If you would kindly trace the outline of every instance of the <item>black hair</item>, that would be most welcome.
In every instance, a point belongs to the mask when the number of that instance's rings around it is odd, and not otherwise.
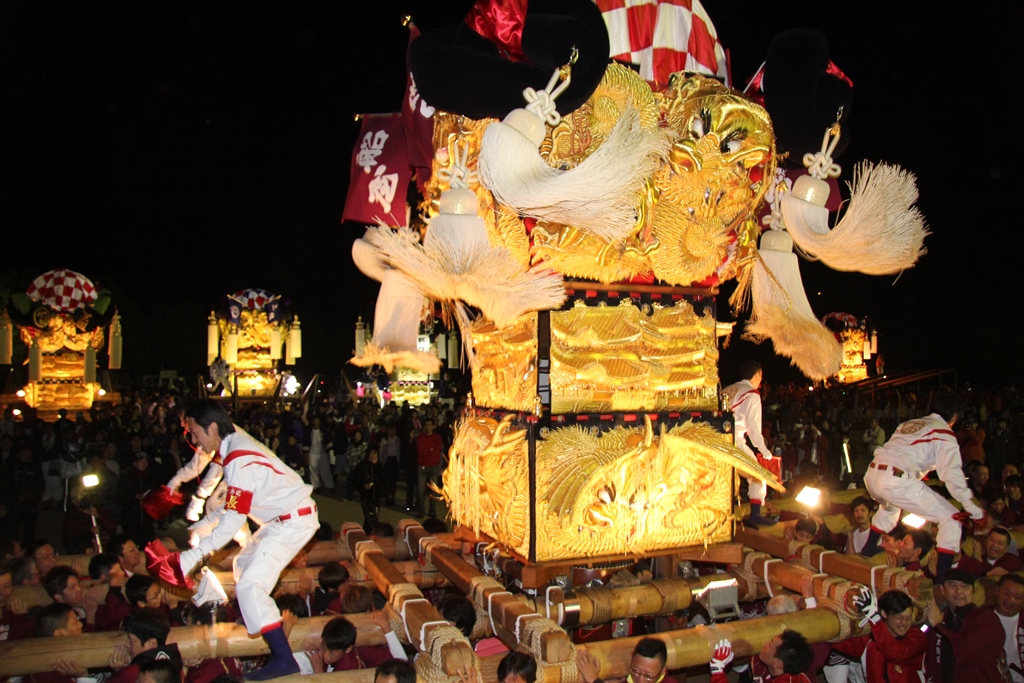
[[[869,512],[874,511],[875,505],[874,500],[866,496],[858,496],[851,501],[850,506],[850,511],[861,505],[865,506]]]
[[[43,582],[44,588],[46,592],[53,600],[57,601],[57,597],[62,594],[71,578],[77,578],[78,574],[72,567],[64,565],[58,565],[48,572]]]
[[[12,575],[12,581],[14,585],[23,585],[24,581],[31,579],[32,573],[32,569],[36,566],[34,559],[30,556],[22,556],[24,557],[15,558],[9,561],[8,567]]]
[[[106,578],[113,567],[119,564],[117,555],[111,552],[105,552],[93,556],[90,560],[88,569],[90,578],[97,580]]]
[[[433,517],[424,519],[421,526],[427,533],[432,534],[444,533],[448,532],[448,528],[444,521]]]
[[[740,367],[739,372],[739,376],[741,380],[751,380],[757,372],[761,371],[762,367],[759,361],[751,359],[744,362]]]
[[[932,394],[930,401],[930,411],[937,414],[948,422],[960,413],[960,408],[959,401],[953,393],[945,390],[940,390]]]
[[[305,618],[309,617],[309,611],[304,599],[298,595],[293,593],[284,593],[276,598],[275,602],[278,608],[282,612],[286,610],[290,612],[295,616],[299,618]]]
[[[900,614],[907,609],[913,606],[913,600],[905,593],[898,590],[889,590],[881,595],[878,600],[878,606],[879,610],[883,611],[888,615]]]
[[[453,623],[468,638],[472,632],[475,626],[477,617],[475,608],[472,602],[464,596],[452,596],[445,599],[440,605],[438,609],[441,615],[445,620]]]
[[[997,585],[997,588],[1001,588],[1005,584],[1011,582],[1015,583],[1019,585],[1024,586],[1024,578],[1018,574],[1014,573],[1008,573],[1001,576]]]
[[[124,591],[126,597],[133,608],[138,607],[138,603],[146,604],[147,598],[147,594],[154,581],[150,576],[140,574],[136,574],[127,579],[125,584]]]
[[[65,603],[58,603],[54,602],[46,606],[39,611],[36,618],[35,631],[36,637],[48,637],[53,636],[56,630],[67,626],[68,622],[68,614],[74,613],[73,607]]]
[[[188,618],[192,625],[211,625],[215,623],[223,623],[228,621],[228,613],[225,605],[214,602],[208,602],[201,605],[196,605],[190,601],[184,605],[183,612]]]
[[[0,560],[6,559],[9,554],[13,556],[15,548],[15,542],[13,538],[8,537],[0,537]]]
[[[382,538],[390,538],[394,537],[394,528],[391,524],[384,522],[378,521],[371,524],[370,529],[370,535],[376,536]]]
[[[182,678],[181,673],[181,668],[174,663],[171,659],[156,659],[143,663],[140,667],[140,674],[144,673],[150,675],[153,679],[154,683],[180,683]]]
[[[785,630],[781,635],[782,641],[777,648],[775,656],[783,662],[783,672],[791,674],[797,674],[802,673],[810,667],[814,657],[812,647],[801,633],[793,630]]]
[[[126,633],[136,636],[142,644],[153,638],[159,647],[164,646],[171,627],[168,618],[158,610],[151,608],[143,608],[135,611],[124,620],[122,628]]]
[[[1005,484],[1007,488],[1014,486],[1019,488],[1024,489],[1024,475],[1018,474],[1014,474],[1007,477]]]
[[[35,552],[41,548],[47,545],[52,545],[49,541],[44,538],[36,538],[26,549],[26,555],[34,556]]]
[[[497,676],[499,683],[504,683],[509,676],[519,676],[527,683],[535,683],[537,675],[537,665],[536,661],[532,655],[521,652],[514,651],[508,653],[499,663],[497,671]]]
[[[990,530],[989,535],[993,533],[998,533],[1004,536],[1008,544],[1011,542],[1012,538],[1010,532],[1004,527],[1000,526],[996,526]]]
[[[332,541],[334,537],[333,529],[329,522],[321,521],[320,526],[314,537],[315,540],[320,541]]]
[[[131,537],[125,534],[120,534],[113,537],[107,547],[107,552],[112,552],[118,557],[122,556],[125,543],[129,541],[135,541]]]
[[[407,661],[396,659],[392,659],[381,664],[375,669],[374,678],[375,682],[380,678],[385,678],[394,677],[396,683],[416,683],[417,679],[417,675],[415,667]]]
[[[354,625],[350,621],[343,617],[337,617],[330,620],[324,627],[322,633],[322,638],[325,645],[330,650],[343,652],[354,646],[357,638],[357,631]]]
[[[931,550],[934,545],[934,540],[929,532],[922,529],[909,529],[906,535],[910,535],[913,541],[914,547],[921,549],[920,558],[924,558]]]
[[[812,518],[801,518],[796,523],[795,528],[795,532],[805,532],[811,534],[812,538],[818,531],[818,525]]]
[[[645,658],[649,658],[658,659],[661,663],[664,667],[667,660],[667,648],[665,644],[662,640],[654,638],[642,638],[635,647],[632,654],[634,656],[638,655]]]
[[[336,590],[348,581],[350,577],[349,570],[337,562],[332,561],[324,564],[321,568],[318,577],[318,581],[320,585],[325,591]]]
[[[231,418],[221,404],[211,399],[200,399],[193,403],[185,412],[185,418],[191,418],[206,431],[212,423],[218,425],[218,435],[222,438],[235,431]]]
[[[364,613],[369,612],[373,610],[373,596],[370,590],[364,586],[356,584],[348,584],[339,592],[341,610],[343,614]]]

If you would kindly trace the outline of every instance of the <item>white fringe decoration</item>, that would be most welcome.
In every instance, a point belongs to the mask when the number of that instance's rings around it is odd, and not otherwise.
[[[812,380],[822,380],[838,374],[842,361],[842,349],[831,331],[821,324],[812,311],[802,284],[797,256],[792,252],[792,241],[784,231],[769,230],[763,237],[759,257],[754,269],[752,287],[752,313],[745,329],[744,338],[760,343],[768,338],[772,341],[777,353],[790,358],[793,364]]]
[[[876,166],[865,160],[855,168],[853,184],[849,184],[852,197],[842,219],[830,231],[827,210],[793,194],[783,197],[781,203],[782,213],[786,227],[799,249],[810,258],[819,259],[834,270],[862,272],[871,275],[895,274],[913,266],[926,251],[922,243],[928,234],[922,214],[914,205],[918,197],[915,174],[896,166],[882,163]]]
[[[439,372],[442,364],[441,360],[433,353],[418,351],[392,351],[385,347],[378,345],[376,341],[369,341],[364,347],[363,354],[348,361],[358,367],[370,367],[376,365],[381,365],[389,375],[395,367],[403,367],[428,374],[435,374]]]
[[[438,300],[452,302],[463,301],[477,308],[499,328],[506,326],[528,311],[557,308],[566,299],[561,275],[539,267],[525,270],[506,249],[476,242],[467,245],[461,238],[452,238],[451,233],[438,234],[425,245],[420,245],[404,235],[407,229],[394,230],[382,224],[368,228],[365,238],[375,246],[389,265],[400,270],[417,283],[428,296]],[[457,316],[461,324],[468,321],[467,316],[456,307]]]
[[[514,110],[502,122],[489,125],[484,131],[478,163],[481,182],[501,202],[524,214],[572,226],[608,241],[622,240],[635,228],[637,196],[646,177],[650,175],[659,159],[666,156],[671,146],[669,130],[641,128],[638,111],[628,106],[602,145],[576,168],[561,170],[550,168],[537,150],[546,135],[545,124],[555,126],[561,121],[553,100],[569,85],[570,77],[554,87],[564,72],[556,69],[544,91],[524,90],[527,108]]]

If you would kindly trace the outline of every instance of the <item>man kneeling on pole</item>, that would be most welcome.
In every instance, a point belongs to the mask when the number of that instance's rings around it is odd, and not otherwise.
[[[971,519],[984,521],[985,513],[973,500],[962,471],[959,445],[952,429],[959,416],[959,405],[955,396],[947,392],[937,392],[931,399],[932,414],[902,423],[885,445],[877,449],[864,478],[865,487],[880,506],[873,516],[871,530],[860,554],[867,556],[877,553],[880,535],[891,532],[900,520],[901,511],[913,513],[938,526],[936,583],[940,583],[960,548],[961,522]],[[945,484],[948,491],[964,508],[960,512],[947,500],[921,481],[933,469]]]
[[[203,450],[221,458],[224,480],[228,486],[224,511],[216,527],[195,547],[180,554],[180,568],[187,577],[205,556],[225,546],[251,517],[260,527],[250,542],[235,558],[233,570],[239,607],[250,636],[262,634],[272,652],[262,668],[246,676],[250,680],[266,680],[300,672],[283,629],[280,611],[270,595],[282,571],[319,528],[317,509],[311,497],[312,488],[267,448],[231,422],[227,412],[216,402],[208,399],[195,402],[185,413],[187,430]]]

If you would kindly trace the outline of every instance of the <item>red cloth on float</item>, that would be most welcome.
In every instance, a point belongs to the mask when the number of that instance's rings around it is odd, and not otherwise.
[[[149,491],[143,499],[141,503],[143,510],[154,520],[159,521],[167,517],[175,507],[182,505],[184,501],[183,495],[177,492],[173,492],[165,485],[153,490]]]
[[[165,581],[172,585],[192,589],[195,585],[191,578],[184,575],[181,569],[178,552],[170,553],[158,538],[147,544],[145,550],[147,571],[153,578]]]

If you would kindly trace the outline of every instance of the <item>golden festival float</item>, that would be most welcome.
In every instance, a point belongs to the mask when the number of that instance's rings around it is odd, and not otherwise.
[[[24,291],[11,294],[6,309],[0,315],[0,364],[12,364],[14,349],[13,329],[17,327],[19,340],[27,350],[27,382],[18,392],[18,397],[45,417],[59,410],[82,411],[90,409],[96,399],[106,394],[97,378],[97,355],[107,353],[109,370],[120,369],[122,354],[121,324],[108,291],[98,288],[85,276],[67,269],[56,269],[40,274]]]
[[[424,589],[442,583],[462,591],[477,607],[475,638],[494,634],[508,647],[535,655],[543,682],[576,683],[576,641],[600,661],[603,679],[624,678],[640,632],[665,641],[670,670],[707,664],[719,639],[731,639],[736,657],[751,656],[785,628],[798,630],[815,643],[866,632],[852,603],[863,591],[899,588],[923,604],[932,586],[919,575],[736,525],[734,506],[740,476],[782,484],[732,442],[732,418],[719,407],[719,342],[733,326],[718,323],[718,288],[734,279],[733,313],[748,312],[745,337],[767,341],[813,381],[839,374],[843,348],[812,311],[800,281],[798,252],[838,270],[888,275],[913,266],[923,251],[924,230],[913,175],[893,166],[864,164],[856,169],[843,219],[831,225],[828,208],[851,91],[814,31],[782,36],[799,65],[814,64],[814,83],[834,79],[827,110],[802,119],[770,99],[780,93],[805,103],[785,79],[800,69],[770,55],[750,94],[730,88],[724,54],[701,3],[691,0],[692,25],[706,33],[704,54],[689,53],[685,36],[669,71],[645,53],[619,52],[627,26],[603,15],[598,3],[529,0],[524,15],[504,17],[522,28],[521,42],[496,46],[495,13],[515,15],[521,4],[479,2],[462,23],[425,33],[410,43],[410,85],[404,105],[428,125],[428,153],[420,166],[423,202],[402,219],[402,164],[389,155],[403,128],[385,128],[395,118],[364,116],[355,156],[346,217],[357,186],[381,220],[352,246],[358,270],[381,283],[370,340],[357,353],[354,364],[437,373],[442,360],[418,340],[425,298],[441,304],[444,323],[463,340],[462,355],[472,375],[472,397],[457,426],[440,494],[458,528],[451,534],[430,535],[412,519],[401,522],[393,539],[370,540],[358,525],[343,525],[339,539],[315,546],[309,564],[345,560],[383,594],[394,630],[414,650],[421,681],[453,683],[467,665],[491,683],[501,656],[478,658],[468,639],[424,598]],[[739,604],[785,590],[816,601],[817,610],[688,628],[678,613],[700,603],[714,621],[736,616]],[[171,633],[185,656],[254,654],[265,650],[261,639],[246,639],[238,626],[223,624]],[[0,676],[40,667],[0,645]],[[714,574],[683,577],[684,559],[720,565]],[[357,644],[381,643],[380,630],[357,618]],[[310,619],[292,632],[293,648],[323,623]],[[331,674],[333,680],[369,681],[370,671]],[[813,142],[793,144],[792,118]],[[780,167],[784,159],[807,169],[793,179]],[[234,589],[230,572],[217,573],[229,597]],[[288,570],[281,581],[290,586],[304,570]],[[95,643],[97,662],[109,652],[109,643]],[[639,61],[639,72],[608,60]]]
[[[867,319],[860,321],[850,313],[834,312],[823,317],[822,322],[833,331],[843,350],[842,366],[835,379],[840,383],[848,384],[867,379],[869,375],[868,361],[878,354],[878,333]]]
[[[284,305],[281,297],[262,289],[244,289],[226,297],[226,302],[215,311],[211,311],[208,321],[208,341],[207,362],[210,368],[211,389],[241,398],[282,396],[284,382],[292,375],[280,368],[282,358],[286,366],[292,366],[303,353],[300,319]]]

